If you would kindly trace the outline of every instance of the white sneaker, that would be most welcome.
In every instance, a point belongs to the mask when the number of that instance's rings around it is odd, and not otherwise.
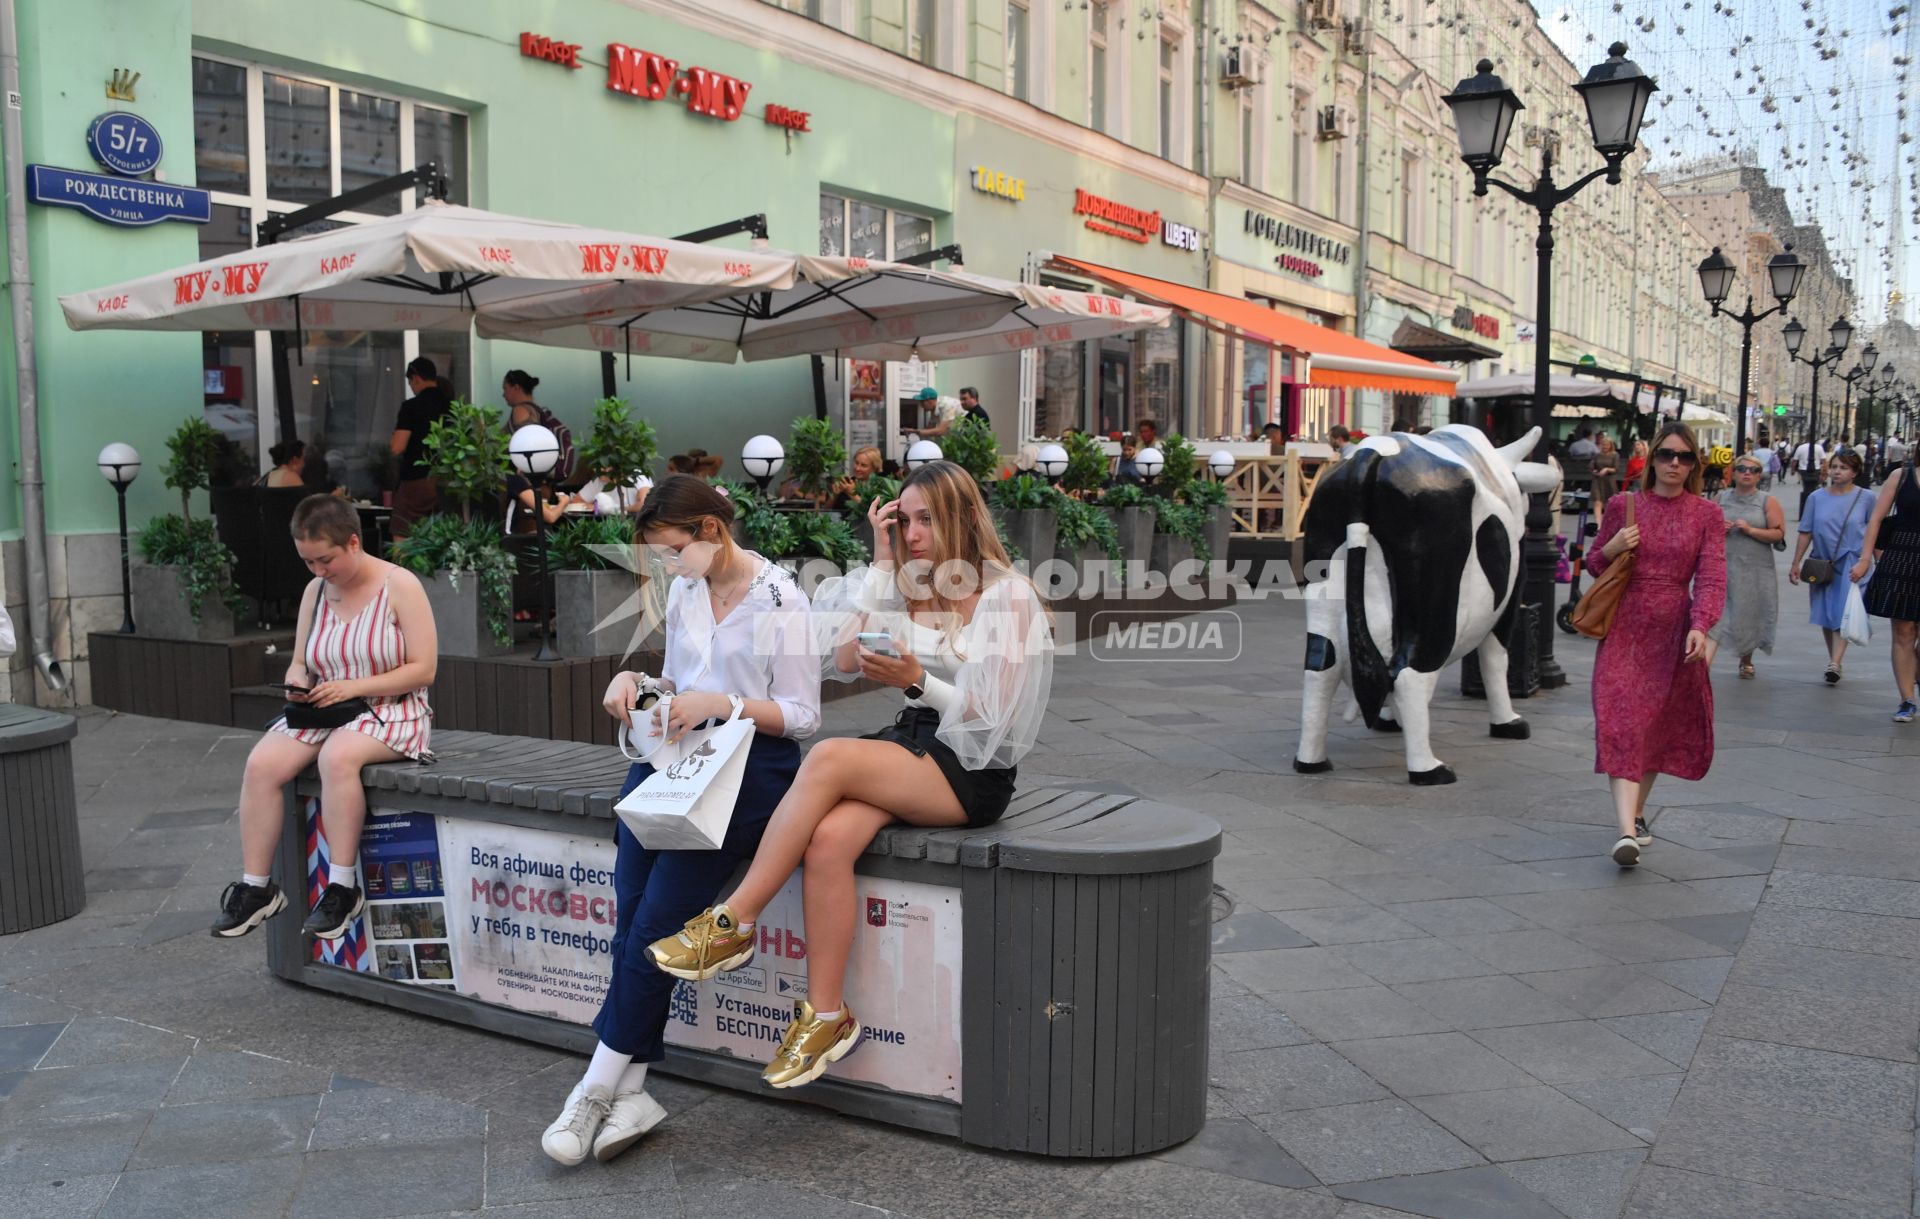
[[[1611,853],[1613,861],[1622,868],[1636,866],[1640,858],[1640,846],[1633,836],[1623,836],[1615,844]]]
[[[619,1093],[614,1097],[608,1115],[592,1145],[593,1157],[602,1162],[609,1161],[635,1143],[668,1116],[666,1110],[646,1091]]]
[[[603,1088],[588,1089],[584,1082],[574,1088],[562,1113],[544,1132],[541,1142],[542,1150],[555,1161],[570,1166],[582,1163],[592,1148],[595,1135],[607,1118],[610,1107],[610,1096]]]

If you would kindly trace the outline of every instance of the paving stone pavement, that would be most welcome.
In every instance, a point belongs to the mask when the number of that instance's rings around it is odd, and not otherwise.
[[[1750,683],[1718,663],[1718,757],[1707,781],[1655,788],[1654,843],[1640,869],[1623,873],[1602,855],[1615,837],[1602,781],[1592,773],[1589,641],[1558,638],[1570,686],[1521,704],[1533,739],[1494,742],[1450,674],[1435,710],[1436,750],[1461,773],[1457,786],[1418,790],[1405,784],[1398,740],[1336,723],[1330,774],[1293,775],[1303,628],[1298,601],[1244,604],[1244,651],[1236,664],[1061,661],[1045,736],[1020,780],[1131,791],[1199,809],[1226,829],[1214,946],[1209,1125],[1186,1145],[1136,1161],[1076,1163],[994,1154],[872,1123],[656,1077],[671,1120],[614,1165],[563,1169],[541,1156],[536,1139],[579,1074],[578,1057],[283,984],[266,973],[259,941],[215,942],[204,927],[238,860],[231,800],[252,733],[97,713],[85,715],[75,752],[90,903],[74,920],[0,940],[0,1207],[12,1216],[605,1216],[1100,1215],[1167,1212],[1330,1219],[1868,1219],[1914,1215],[1920,1029],[1920,809],[1912,795],[1920,728],[1895,726],[1883,643],[1856,650],[1838,689],[1821,684],[1819,640],[1783,581],[1781,647]],[[884,694],[829,705],[826,732],[864,730],[889,714]]]

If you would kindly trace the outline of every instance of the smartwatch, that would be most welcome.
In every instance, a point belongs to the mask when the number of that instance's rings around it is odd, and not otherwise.
[[[917,701],[924,697],[925,691],[920,681],[915,681],[904,687],[903,693],[908,700]]]

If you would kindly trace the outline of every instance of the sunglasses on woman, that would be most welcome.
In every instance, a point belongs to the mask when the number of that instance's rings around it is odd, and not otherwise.
[[[1696,464],[1698,459],[1696,454],[1689,450],[1677,450],[1663,447],[1654,451],[1654,459],[1659,462],[1671,462],[1690,467]]]
[[[1760,467],[1751,465],[1737,465],[1733,467],[1736,474],[1753,474],[1757,475],[1763,472]]]

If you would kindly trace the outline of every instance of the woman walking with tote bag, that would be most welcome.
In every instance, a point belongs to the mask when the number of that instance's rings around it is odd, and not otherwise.
[[[1669,422],[1656,437],[1640,490],[1617,495],[1607,504],[1602,525],[1587,559],[1589,573],[1598,578],[1619,557],[1632,551],[1635,565],[1612,626],[1596,654],[1592,694],[1596,728],[1596,772],[1608,775],[1621,836],[1611,852],[1622,868],[1638,864],[1641,848],[1652,843],[1643,812],[1655,780],[1662,773],[1697,781],[1707,773],[1713,758],[1713,698],[1706,665],[1715,649],[1707,635],[1723,613],[1726,585],[1725,528],[1719,508],[1699,495],[1703,479],[1701,450],[1690,427]],[[1636,524],[1626,525],[1628,496],[1635,497]]]
[[[1852,571],[1866,554],[1867,529],[1874,499],[1854,483],[1863,467],[1861,458],[1851,451],[1835,453],[1828,463],[1828,486],[1808,495],[1799,522],[1799,537],[1788,577],[1790,582],[1809,586],[1811,623],[1822,628],[1829,656],[1824,680],[1831,685],[1840,682],[1848,641],[1841,631],[1849,593],[1856,582]]]

